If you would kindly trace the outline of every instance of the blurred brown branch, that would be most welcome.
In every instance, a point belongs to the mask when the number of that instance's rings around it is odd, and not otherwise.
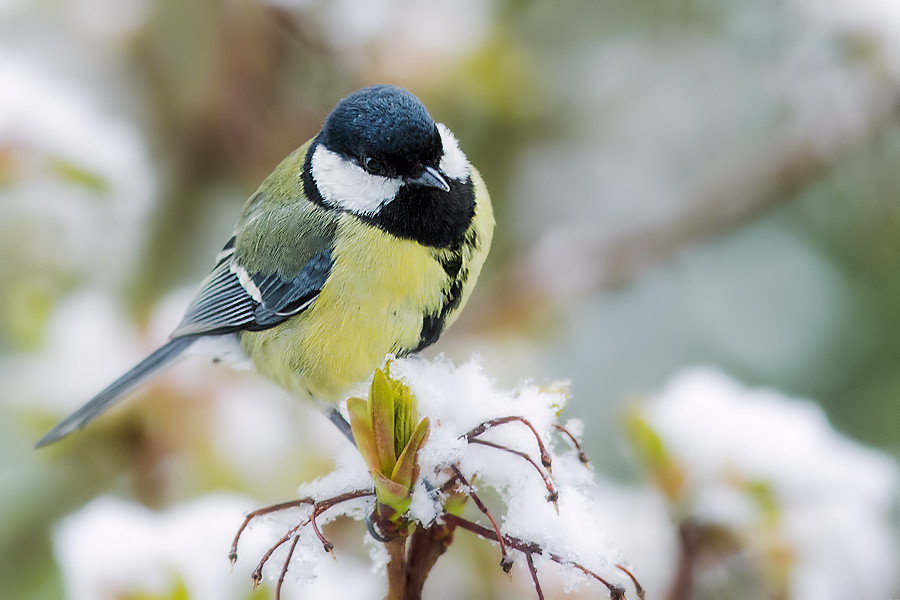
[[[868,94],[865,111],[841,118],[827,113],[806,121],[804,127],[780,136],[756,155],[713,176],[695,195],[680,204],[681,208],[651,224],[635,228],[615,237],[593,236],[566,230],[550,231],[531,249],[505,265],[486,287],[480,300],[468,310],[463,327],[480,331],[518,327],[558,312],[573,301],[590,294],[628,284],[649,268],[665,261],[690,244],[741,226],[768,210],[794,199],[800,191],[825,177],[855,153],[874,143],[900,116],[900,90],[884,85]]]

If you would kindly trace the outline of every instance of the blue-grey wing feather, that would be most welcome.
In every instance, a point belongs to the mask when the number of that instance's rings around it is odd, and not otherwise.
[[[251,274],[246,272],[237,261],[230,243],[220,255],[217,265],[201,285],[201,289],[188,308],[181,323],[173,333],[172,338],[193,335],[212,335],[244,330],[258,330],[272,327],[303,311],[314,302],[329,276],[333,262],[330,247],[325,248],[312,256],[299,274],[289,279],[278,273],[266,274]]]
[[[313,255],[299,275],[289,280],[277,274],[264,275],[254,275],[252,279],[264,301],[256,308],[255,317],[258,324],[265,325],[271,322],[276,323],[305,309],[315,300],[330,273],[333,262],[330,247]]]
[[[278,274],[248,274],[236,261],[233,242],[229,242],[219,257],[215,268],[204,281],[199,292],[190,305],[182,322],[172,335],[172,339],[124,375],[111,384],[81,408],[62,421],[37,443],[38,447],[48,445],[84,426],[135,388],[173,363],[195,342],[198,336],[226,334],[242,330],[258,330],[272,327],[303,311],[313,303],[327,280],[333,263],[330,246],[313,254],[299,274],[293,277],[284,277]]]

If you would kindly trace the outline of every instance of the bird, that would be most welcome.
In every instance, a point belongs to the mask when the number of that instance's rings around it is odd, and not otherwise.
[[[460,148],[457,139],[445,125],[435,122],[422,102],[407,89],[381,83],[358,90],[341,99],[325,119],[319,133],[286,157],[247,200],[232,234],[168,341],[50,430],[35,446],[44,447],[82,428],[135,389],[187,355],[199,354],[215,361],[249,361],[256,371],[297,397],[318,404],[349,438],[350,434],[339,408],[349,390],[368,379],[391,356],[400,357],[421,351],[435,342],[465,306],[489,252],[495,223],[491,201],[484,180]]]

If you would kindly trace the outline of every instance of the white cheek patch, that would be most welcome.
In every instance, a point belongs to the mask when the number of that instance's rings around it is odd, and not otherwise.
[[[353,162],[318,144],[311,159],[312,176],[320,193],[327,204],[360,215],[372,215],[389,202],[394,199],[402,184],[400,178],[389,178],[372,175]]]
[[[439,166],[440,170],[449,177],[459,181],[465,181],[469,176],[470,172],[469,162],[461,150],[455,137],[449,129],[443,123],[438,123],[437,126],[441,138],[443,149],[443,154]]]

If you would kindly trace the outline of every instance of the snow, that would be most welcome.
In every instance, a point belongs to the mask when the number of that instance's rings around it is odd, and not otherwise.
[[[457,367],[440,357],[430,362],[416,357],[391,363],[391,375],[406,380],[418,399],[421,413],[432,422],[431,434],[421,454],[422,476],[459,461],[461,471],[478,491],[489,487],[499,493],[506,511],[502,513],[501,529],[504,533],[538,544],[547,551],[591,569],[609,580],[624,582],[612,566],[622,558],[595,516],[598,512],[594,473],[580,462],[576,451],[552,429],[566,401],[564,386],[555,385],[545,388],[527,382],[512,390],[498,389],[494,381],[486,374],[477,358]],[[460,438],[481,423],[508,416],[524,416],[534,427],[553,457],[552,476],[559,495],[558,510],[547,499],[548,491],[543,480],[533,466],[521,458],[491,447],[466,443]],[[492,427],[478,438],[527,453],[540,465],[540,456],[534,434],[521,422],[513,422]],[[435,517],[435,507],[423,485],[415,489],[411,514],[426,525]],[[572,567],[544,567],[564,571],[571,589],[587,579]],[[513,559],[524,564],[524,557],[514,552]],[[576,431],[582,427],[575,422]]]
[[[227,555],[234,529],[238,526],[241,514],[253,506],[248,498],[221,494],[204,497],[161,512],[155,512],[133,503],[107,496],[97,498],[59,523],[54,533],[55,553],[62,572],[67,598],[71,600],[111,600],[141,593],[165,596],[181,583],[193,600],[237,600],[246,597],[248,582],[230,574]],[[247,564],[256,553],[245,552]],[[244,560],[239,559],[237,568],[244,566]],[[253,543],[248,537],[248,547]]]
[[[810,402],[791,399],[775,391],[763,389],[748,390],[718,372],[705,369],[686,371],[673,381],[661,395],[659,401],[649,407],[647,416],[652,426],[664,439],[671,450],[690,467],[690,474],[700,483],[719,477],[727,470],[737,471],[747,479],[771,482],[784,501],[801,500],[818,496],[850,501],[865,499],[880,513],[890,506],[897,473],[888,458],[843,436],[831,428],[821,408]]]
[[[440,357],[434,360],[411,358],[391,361],[390,376],[403,379],[417,397],[421,416],[431,419],[431,435],[420,453],[421,478],[414,488],[409,517],[426,526],[440,518],[442,507],[432,491],[449,477],[448,466],[456,464],[490,507],[504,534],[540,545],[546,554],[533,556],[545,590],[575,590],[599,585],[571,566],[549,560],[551,553],[589,568],[611,582],[633,589],[615,564],[625,564],[651,589],[662,595],[672,577],[678,552],[677,518],[725,525],[750,552],[765,558],[768,543],[783,544],[792,561],[786,565],[792,599],[889,598],[897,582],[895,568],[897,552],[889,530],[899,475],[890,459],[835,432],[818,406],[766,389],[748,389],[713,369],[693,369],[680,374],[654,399],[644,404],[640,411],[686,479],[675,500],[648,488],[630,488],[603,480],[579,461],[577,452],[553,428],[567,399],[563,385],[542,387],[526,382],[513,389],[500,389],[475,359],[457,366]],[[107,599],[140,592],[161,594],[181,583],[193,598],[239,598],[246,594],[250,573],[265,550],[292,528],[302,523],[284,587],[284,597],[380,599],[385,586],[386,549],[356,525],[369,557],[336,543],[333,561],[308,523],[312,508],[309,504],[257,518],[244,533],[233,576],[228,576],[226,554],[243,512],[259,505],[245,498],[213,495],[157,512],[110,497],[95,500],[60,524],[53,538],[69,598]],[[459,439],[486,420],[519,415],[533,424],[553,458],[552,479],[558,494],[558,513],[536,468],[517,455]],[[298,488],[298,496],[326,500],[352,491],[371,492],[373,483],[359,452],[347,443],[334,445],[335,470]],[[536,436],[519,421],[496,425],[477,437],[525,452],[540,464]],[[337,504],[317,517],[319,527],[345,516],[360,523],[372,511],[374,498],[367,495]],[[289,542],[275,551],[264,569],[264,584],[273,585],[287,557]],[[530,579],[523,555],[510,549],[517,586],[527,586]],[[762,486],[771,493],[776,519],[771,518],[752,491]],[[584,434],[580,420],[566,422],[576,436]],[[470,501],[467,516],[487,526]]]
[[[694,517],[745,532],[760,523],[760,509],[747,491],[749,486],[762,484],[773,492],[781,530],[793,554],[790,588],[793,598],[822,600],[849,597],[888,598],[897,582],[896,563],[897,549],[891,535],[891,514],[897,499],[898,471],[889,457],[854,442],[833,429],[819,406],[807,401],[790,398],[770,389],[748,389],[715,370],[699,368],[683,372],[643,412],[648,422],[689,478],[684,496]]]
[[[500,390],[475,359],[457,367],[441,357],[430,362],[417,357],[391,361],[390,376],[402,379],[410,386],[419,403],[420,416],[430,418],[431,433],[420,454],[420,480],[415,487],[409,517],[426,526],[438,519],[443,508],[435,499],[433,489],[448,479],[448,466],[456,464],[479,492],[490,487],[498,493],[505,508],[495,512],[503,532],[540,545],[548,552],[590,568],[609,580],[625,584],[624,576],[611,566],[622,559],[600,525],[593,471],[581,463],[576,452],[552,429],[567,398],[559,385],[548,389],[526,383],[513,390]],[[547,498],[547,488],[535,468],[520,457],[489,447],[464,442],[465,434],[485,421],[512,415],[524,417],[535,427],[553,455],[553,479],[559,492],[559,513]],[[372,490],[371,478],[357,449],[346,445],[335,455],[336,470],[298,488],[298,496],[323,500],[357,490]],[[310,586],[328,575],[322,566],[332,563],[310,526],[299,528],[300,541],[294,551],[289,578],[307,594],[312,594]],[[527,452],[540,465],[540,456],[534,434],[521,422],[494,426],[479,438]],[[344,515],[361,521],[373,510],[372,496],[338,504],[316,520],[320,526]],[[590,580],[572,567],[559,565],[535,556],[543,572],[552,570],[570,590]],[[309,507],[265,518],[277,531],[286,531],[311,512]],[[368,542],[374,573],[382,573],[387,558],[382,544]],[[279,550],[267,566],[266,578],[277,577],[285,555]],[[524,566],[524,556],[512,551],[512,559]],[[347,554],[337,547],[333,549],[340,563]]]
[[[62,521],[54,533],[55,553],[62,572],[67,598],[71,600],[109,600],[140,595],[157,595],[166,597],[182,584],[191,600],[237,600],[247,598],[252,587],[249,574],[267,548],[284,533],[280,526],[285,519],[296,525],[303,510],[286,511],[273,518],[263,517],[254,521],[241,538],[237,560],[232,573],[227,555],[233,537],[245,513],[257,503],[245,497],[223,494],[213,494],[161,511],[153,511],[135,503],[107,496],[98,498]],[[363,600],[380,598],[381,578],[372,573],[368,563],[348,553],[341,554],[340,561],[333,561],[317,542],[298,545],[284,587],[284,597],[321,599],[351,597]],[[273,555],[264,574],[263,584],[272,586],[280,573],[287,549],[287,544]],[[328,522],[328,512],[319,521]]]

